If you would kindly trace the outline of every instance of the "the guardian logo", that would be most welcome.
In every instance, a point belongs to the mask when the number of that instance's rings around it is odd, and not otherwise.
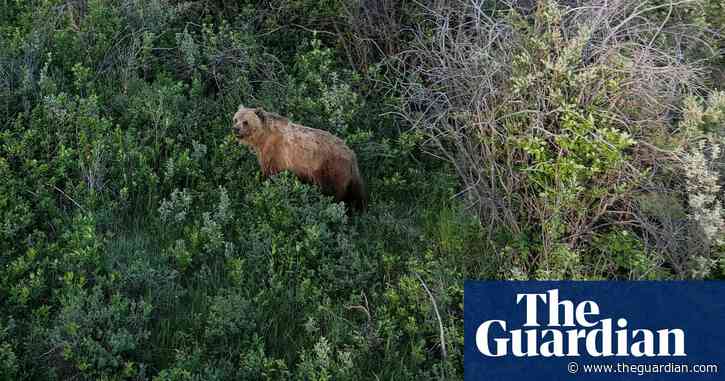
[[[569,300],[559,300],[559,289],[552,289],[542,293],[516,293],[516,304],[522,307],[525,318],[525,322],[522,327],[512,327],[504,320],[488,320],[479,325],[475,333],[475,344],[481,354],[488,357],[501,357],[511,355],[518,357],[577,357],[583,355],[595,357],[626,356],[641,357],[670,356],[687,356],[685,349],[685,333],[683,329],[661,329],[654,331],[642,328],[629,328],[627,319],[623,317],[601,317],[599,305],[595,301],[587,300],[576,304]],[[544,321],[538,321],[539,311],[544,311],[549,317]]]

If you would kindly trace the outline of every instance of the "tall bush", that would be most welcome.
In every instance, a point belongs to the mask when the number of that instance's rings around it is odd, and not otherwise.
[[[689,56],[683,57],[671,40],[686,40],[695,45],[700,32],[689,25],[660,17],[675,5],[655,1],[639,2],[620,1],[594,2],[572,7],[562,2],[539,0],[531,11],[516,6],[494,12],[476,3],[459,1],[425,8],[425,18],[409,51],[400,54],[396,85],[403,93],[400,112],[412,126],[425,134],[430,151],[453,164],[470,202],[475,206],[491,237],[503,237],[505,242],[518,242],[522,269],[537,277],[586,276],[587,270],[578,265],[580,253],[589,249],[593,238],[619,228],[637,232],[635,198],[646,188],[657,184],[674,152],[685,140],[675,132],[673,124],[685,96],[699,88],[704,71]]]

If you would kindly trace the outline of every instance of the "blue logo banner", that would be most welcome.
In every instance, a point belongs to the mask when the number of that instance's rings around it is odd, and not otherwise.
[[[508,381],[529,380],[725,380],[725,306],[725,282],[687,281],[640,281],[636,282],[590,281],[527,281],[523,282],[491,281],[466,281],[464,292],[464,380]]]

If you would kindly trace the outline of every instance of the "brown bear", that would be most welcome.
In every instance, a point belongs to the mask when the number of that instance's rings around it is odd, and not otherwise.
[[[255,151],[263,176],[268,177],[283,171],[288,170],[295,174],[301,181],[319,186],[323,194],[334,196],[336,201],[343,201],[350,207],[360,211],[367,208],[367,195],[364,183],[359,171],[355,153],[339,138],[328,132],[292,123],[286,118],[257,108],[240,107],[233,117],[233,129],[239,142],[250,147]]]

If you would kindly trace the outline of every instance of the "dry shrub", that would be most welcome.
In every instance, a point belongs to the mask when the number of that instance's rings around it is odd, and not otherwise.
[[[510,237],[528,237],[521,266],[529,273],[588,248],[595,237],[622,229],[639,232],[649,252],[663,255],[670,245],[660,224],[642,216],[639,199],[665,189],[677,190],[666,199],[682,203],[682,167],[678,155],[687,139],[675,126],[684,97],[701,90],[701,80],[706,74],[702,62],[682,52],[707,49],[700,29],[673,16],[687,7],[697,6],[697,1],[664,2],[623,0],[564,2],[540,0],[530,7],[514,3],[494,9],[484,7],[491,2],[475,1],[438,2],[425,8],[411,47],[399,55],[396,88],[403,93],[400,115],[427,137],[429,152],[453,163],[469,200],[491,233],[505,233]],[[682,221],[677,220],[673,229],[682,229]]]
[[[345,20],[345,30],[336,30],[342,45],[353,68],[362,70],[366,70],[367,66],[383,57],[390,57],[399,53],[405,41],[407,28],[413,1],[407,0],[403,1],[391,0],[355,0],[343,2],[343,16]]]

